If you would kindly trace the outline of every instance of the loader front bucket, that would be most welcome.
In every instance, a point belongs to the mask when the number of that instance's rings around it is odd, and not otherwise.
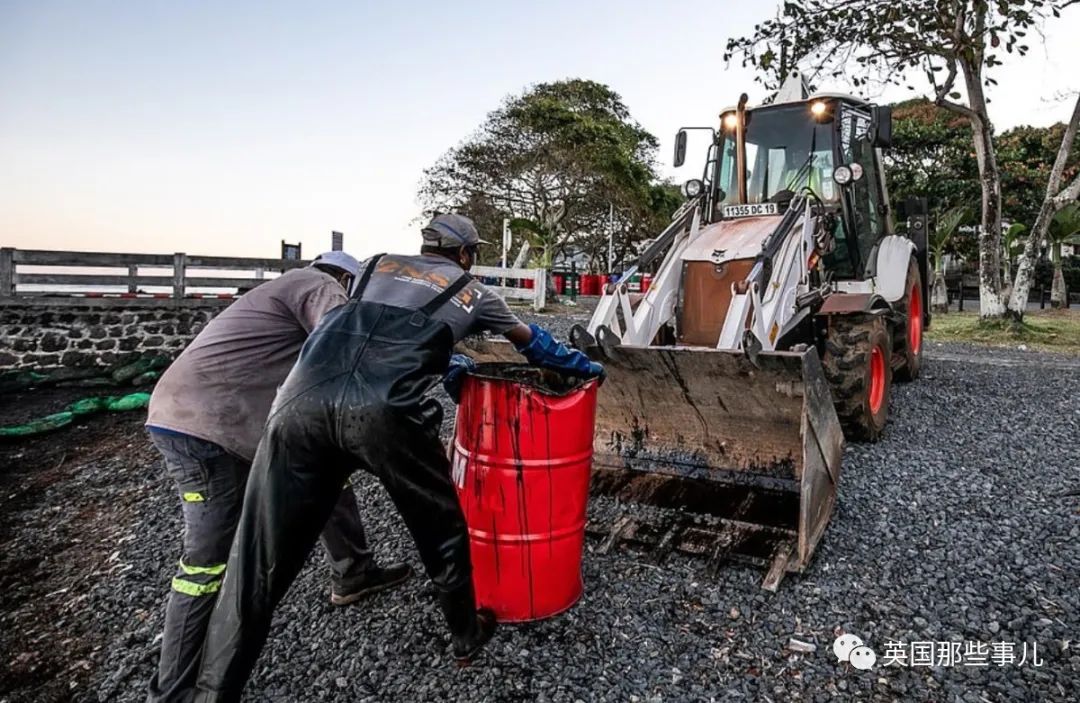
[[[769,568],[763,586],[773,591],[786,571],[803,571],[832,514],[839,479],[843,436],[816,350],[793,352],[761,352],[751,361],[744,353],[697,348],[616,346],[605,353],[607,378],[598,395],[592,489],[624,500],[678,509],[677,518],[660,523],[622,517],[607,525],[591,524],[589,530],[605,536],[601,552],[622,541],[649,546],[658,560],[671,550],[706,556],[714,567],[729,559],[752,562]],[[478,360],[495,351],[510,345],[489,345]]]

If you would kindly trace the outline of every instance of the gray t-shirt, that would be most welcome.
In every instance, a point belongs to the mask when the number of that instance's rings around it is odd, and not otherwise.
[[[162,375],[150,400],[147,425],[190,435],[215,443],[249,461],[253,457],[278,387],[288,375],[307,337],[326,312],[347,302],[347,292],[333,277],[314,268],[308,267],[293,270],[246,293],[212,320]]]
[[[362,296],[363,300],[409,309],[418,309],[430,301],[463,274],[463,270],[453,262],[441,256],[424,254],[413,256],[387,255],[382,257]],[[484,331],[502,335],[520,323],[503,299],[478,281],[473,280],[445,305],[433,315],[434,319],[447,323],[453,332],[455,343],[465,337]],[[365,270],[368,262],[361,263],[361,271]]]

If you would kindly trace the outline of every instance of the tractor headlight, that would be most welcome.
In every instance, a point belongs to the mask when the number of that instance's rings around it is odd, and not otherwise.
[[[859,181],[863,177],[864,173],[864,169],[860,164],[856,163],[852,163],[850,166],[853,181]]]
[[[839,166],[834,169],[832,176],[834,182],[841,186],[844,186],[848,184],[852,181],[853,174],[851,169],[847,166]]]
[[[813,116],[817,118],[821,118],[826,114],[828,107],[826,103],[821,101],[816,101],[810,105],[810,110]]]
[[[691,179],[684,183],[682,190],[685,197],[690,198],[696,197],[702,193],[704,189],[704,186],[702,181],[698,179]]]
[[[729,131],[734,131],[738,124],[738,117],[736,113],[730,112],[723,117],[722,123],[724,128]]]

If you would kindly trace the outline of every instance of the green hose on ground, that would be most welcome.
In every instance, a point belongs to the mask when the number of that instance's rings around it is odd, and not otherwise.
[[[76,418],[104,411],[118,412],[146,408],[150,399],[150,393],[139,392],[121,396],[91,397],[81,399],[72,403],[63,411],[45,416],[20,425],[0,427],[0,438],[9,438],[29,436],[51,431],[68,425]]]

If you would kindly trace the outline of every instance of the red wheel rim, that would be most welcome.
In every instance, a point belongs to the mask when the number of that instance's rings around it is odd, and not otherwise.
[[[873,414],[877,414],[881,408],[885,397],[885,359],[884,354],[880,346],[875,345],[872,350],[870,361],[870,384],[869,393],[870,409]]]
[[[920,353],[923,327],[921,292],[917,284],[912,286],[909,296],[908,327],[908,340],[910,352],[914,355]]]

